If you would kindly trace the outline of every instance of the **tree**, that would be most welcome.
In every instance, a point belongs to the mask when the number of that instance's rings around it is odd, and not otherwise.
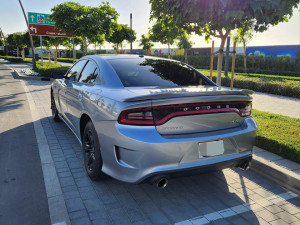
[[[4,42],[1,36],[0,39],[0,46],[3,46],[4,44]]]
[[[91,39],[89,41],[94,44],[95,48],[94,51],[96,55],[97,53],[97,48],[96,50],[97,44],[100,48],[101,50],[101,46],[105,43],[105,36],[103,34],[99,34],[95,36]]]
[[[187,50],[191,48],[193,43],[189,40],[189,35],[185,33],[179,37],[178,42],[177,44],[179,49],[184,49],[185,59],[185,63],[188,63]]]
[[[49,37],[49,38],[48,42],[49,46],[54,46],[55,48],[54,60],[54,64],[57,64],[58,53],[58,49],[59,45],[63,45],[63,44],[65,40],[65,38],[61,37]]]
[[[109,42],[114,44],[114,48],[117,52],[118,51],[120,46],[122,46],[123,41],[127,41],[130,42],[131,30],[127,25],[121,24],[115,24],[114,30],[111,36],[109,36],[106,40]],[[136,39],[136,33],[133,29],[132,36],[132,41],[135,41]]]
[[[24,38],[22,33],[21,32],[17,32],[15,33],[9,34],[7,38],[7,42],[9,46],[14,47],[18,48],[17,49],[17,57],[19,57],[19,48],[22,48],[24,45]]]
[[[9,34],[7,37],[7,45],[13,47],[17,46],[16,45],[13,34]]]
[[[22,57],[25,58],[25,48],[31,47],[31,45],[29,33],[30,32],[26,31],[21,35],[23,36],[22,39],[22,46],[21,44],[22,52]],[[40,43],[39,36],[34,36],[32,35],[33,46],[38,47],[40,46]]]
[[[51,9],[52,13],[50,16],[51,20],[55,21],[55,27],[65,32],[70,33],[77,37],[81,38],[84,44],[84,53],[87,54],[88,40],[92,40],[96,36],[100,34],[106,37],[110,36],[112,33],[112,27],[114,23],[116,23],[119,14],[118,14],[116,10],[111,7],[108,2],[104,2],[98,7],[83,6],[78,3],[72,2],[66,2],[55,6]]]
[[[253,23],[249,22],[247,22],[241,27],[233,34],[233,40],[237,42],[237,43],[241,43],[243,46],[244,54],[243,52],[244,60],[244,72],[247,73],[247,62],[246,51],[246,47],[249,43],[252,40],[254,31],[253,28]]]
[[[163,44],[167,44],[168,46],[168,56],[169,60],[171,58],[170,45],[174,44],[175,40],[183,33],[183,30],[177,27],[177,26],[173,21],[167,20],[158,20],[152,27],[150,30],[150,39],[155,42],[159,42]]]
[[[49,63],[51,63],[51,50],[54,45],[53,44],[50,39],[52,37],[48,36],[44,36],[43,39],[43,46],[45,46],[47,50]]]
[[[72,39],[70,38],[65,38],[63,42],[62,41],[62,45],[69,51],[69,56],[71,59],[71,52],[73,47],[72,43]]]
[[[151,40],[148,33],[146,36],[144,33],[141,37],[141,38],[139,46],[141,46],[143,50],[145,50],[147,54],[147,50],[148,52],[154,45]]]
[[[196,0],[187,0],[183,1],[173,0],[150,0],[151,8],[151,19],[159,19],[167,21],[173,21],[178,27],[183,28],[189,32],[194,32],[200,36],[205,35],[205,39],[207,40],[212,36],[217,37],[221,39],[220,50],[218,61],[218,71],[217,84],[221,85],[221,73],[222,67],[223,51],[226,39],[232,30],[239,29],[245,22],[250,21],[254,22],[254,30],[260,32],[267,30],[269,26],[276,25],[281,22],[287,21],[292,16],[293,8],[297,7],[299,0],[280,0],[272,1],[250,0]]]

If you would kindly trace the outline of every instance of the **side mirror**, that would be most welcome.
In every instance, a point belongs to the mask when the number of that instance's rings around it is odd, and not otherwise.
[[[64,78],[64,73],[59,71],[55,71],[57,72],[52,72],[51,75],[52,78],[55,79],[60,79]]]

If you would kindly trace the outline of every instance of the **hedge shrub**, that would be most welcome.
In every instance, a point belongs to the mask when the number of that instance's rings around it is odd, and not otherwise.
[[[73,58],[57,58],[57,61],[60,62],[73,63]],[[78,59],[75,60],[78,61]]]
[[[37,63],[36,65],[37,67],[35,71],[39,73],[42,76],[47,77],[51,77],[52,72],[56,72],[60,71],[64,73],[66,73],[70,67],[68,66],[62,66],[58,64],[56,64],[44,62],[42,67],[40,63]]]
[[[253,116],[257,122],[258,126],[257,134],[255,142],[255,145],[259,147],[274,153],[295,162],[300,163],[300,143],[299,139],[300,133],[300,119],[293,118],[276,114],[253,110],[252,113]]]
[[[247,58],[247,72],[250,73],[265,74],[269,74],[289,76],[300,76],[300,57],[292,58],[288,56],[276,56],[278,57],[270,56],[260,56],[249,55]],[[196,68],[201,69],[210,69],[210,55],[188,55],[188,63]],[[244,72],[243,65],[243,55],[239,54],[236,55],[235,70],[237,72]],[[186,61],[183,55],[179,55],[171,57],[175,60],[182,61]],[[214,69],[217,69],[217,54],[214,57]],[[231,68],[232,59],[232,55],[229,58],[229,72]],[[225,63],[225,58],[224,56],[223,65],[223,70]]]
[[[292,80],[284,79],[280,78],[280,79],[265,77],[253,77],[249,76],[235,75],[234,80],[234,88],[249,89],[255,91],[274,94],[280,95],[297,98],[300,98],[300,80]],[[221,81],[222,86],[226,86],[229,87],[230,85],[230,79],[223,77],[222,76]],[[210,74],[208,70],[199,70],[200,72],[209,77],[209,73]],[[216,71],[214,71],[213,76],[213,81],[216,82]]]

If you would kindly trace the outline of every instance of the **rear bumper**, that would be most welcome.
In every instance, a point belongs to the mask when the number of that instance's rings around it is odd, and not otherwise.
[[[158,178],[164,178],[169,179],[188,176],[195,175],[208,172],[217,171],[228,168],[237,167],[245,163],[250,163],[252,159],[252,154],[244,154],[234,158],[235,159],[231,159],[220,162],[209,164],[193,166],[179,169],[177,168],[167,171],[155,172],[157,173],[149,174],[148,176],[144,177],[144,180],[142,180],[138,183],[151,183]]]
[[[237,166],[242,162],[246,160],[251,160],[252,153],[257,125],[253,117],[248,117],[240,127],[212,132],[182,135],[167,135],[163,136],[158,133],[154,127],[148,127],[130,126],[119,124],[115,121],[104,121],[94,124],[98,133],[101,147],[101,153],[103,160],[103,164],[102,171],[118,180],[131,183],[137,183],[146,182],[154,176],[161,175],[171,178],[180,175],[191,174]],[[223,140],[224,144],[224,154],[211,157],[199,158],[199,151],[198,149],[199,143],[212,142],[210,141]]]

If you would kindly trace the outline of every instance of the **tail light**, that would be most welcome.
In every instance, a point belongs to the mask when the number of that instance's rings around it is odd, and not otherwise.
[[[152,109],[150,108],[141,108],[143,109],[139,109],[127,110],[122,112],[119,117],[119,123],[131,125],[154,125],[152,114]]]
[[[201,114],[219,113],[228,112],[235,112],[244,117],[251,115],[252,103],[250,102],[231,102],[229,103],[223,102],[219,103],[212,103],[190,104],[162,106],[150,108],[135,109],[123,111],[120,115],[119,119],[119,123],[131,125],[161,125],[165,123],[172,118],[180,116],[194,115]]]

